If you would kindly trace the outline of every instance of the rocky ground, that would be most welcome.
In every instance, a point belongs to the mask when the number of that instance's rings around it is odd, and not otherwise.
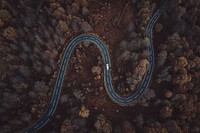
[[[105,42],[111,57],[112,82],[115,89],[118,94],[125,97],[132,95],[140,85],[145,75],[146,69],[149,62],[148,57],[149,52],[147,48],[149,40],[145,36],[145,29],[150,19],[154,13],[161,5],[162,1],[144,0],[0,0],[0,102],[0,133],[18,133],[39,119],[46,111],[51,98],[63,53],[71,39],[78,35],[85,33],[91,33],[97,35]],[[153,42],[155,53],[155,60],[153,76],[149,87],[141,99],[129,107],[120,106],[112,102],[105,90],[104,81],[104,64],[101,53],[96,45],[85,41],[76,47],[71,57],[67,70],[58,106],[54,115],[48,123],[38,132],[45,133],[200,133],[200,87],[200,43],[200,0],[169,0],[169,6],[157,23],[154,28]]]

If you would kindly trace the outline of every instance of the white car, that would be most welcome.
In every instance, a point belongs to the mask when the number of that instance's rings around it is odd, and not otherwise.
[[[109,70],[109,64],[106,64],[106,69]]]

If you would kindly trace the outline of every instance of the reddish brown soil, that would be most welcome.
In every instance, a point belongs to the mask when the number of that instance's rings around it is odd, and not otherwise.
[[[93,12],[91,12],[91,17],[94,16],[101,16],[97,25],[93,26],[94,32],[95,33],[102,37],[103,41],[107,44],[109,51],[110,56],[111,58],[111,62],[112,76],[113,78],[116,74],[112,72],[116,71],[118,65],[115,62],[115,49],[117,48],[117,44],[122,40],[123,40],[126,34],[127,28],[127,24],[134,19],[133,8],[129,3],[129,5],[126,9],[119,26],[116,26],[114,21],[116,21],[120,15],[124,8],[127,3],[127,0],[123,1],[111,1],[110,6],[111,7],[107,6],[106,7],[105,9],[101,9],[101,5],[105,4],[104,3],[104,0],[100,1],[94,1],[94,2],[90,4],[92,5],[91,10],[93,10]],[[97,107],[97,110],[93,110],[96,112],[102,112],[106,117],[114,119],[114,118],[119,119],[121,115],[124,120],[125,116],[123,114],[124,110],[123,107],[121,107],[114,103],[113,102],[109,97],[105,90],[105,86],[103,91],[101,92],[99,96],[91,95],[87,96],[87,98],[86,102],[90,108]],[[114,86],[115,86],[116,83],[112,81]],[[117,113],[118,109],[120,111]],[[102,4],[97,4],[100,3]]]
[[[152,117],[156,117],[156,110],[149,110],[147,112],[139,106],[131,107],[126,107],[120,106],[113,102],[109,97],[105,89],[103,75],[101,75],[101,80],[94,80],[94,76],[91,72],[91,68],[97,64],[97,55],[102,56],[99,50],[95,45],[91,47],[84,47],[84,50],[88,58],[84,60],[82,64],[83,68],[80,73],[76,73],[71,63],[69,63],[66,78],[63,85],[62,94],[66,93],[71,94],[73,89],[75,88],[79,89],[83,89],[81,84],[91,82],[94,89],[101,86],[104,88],[97,96],[93,93],[85,94],[86,98],[84,105],[88,107],[90,111],[89,122],[93,124],[96,114],[102,113],[109,119],[117,123],[125,119],[130,120],[133,118],[129,116],[136,108],[145,114],[147,114],[150,112],[154,112]],[[93,33],[99,35],[107,45],[111,59],[112,78],[117,75],[116,71],[117,67],[122,66],[125,70],[128,69],[128,65],[122,64],[116,64],[115,61],[116,55],[115,57],[115,52],[120,41],[123,40],[126,35],[127,27],[130,21],[133,21],[134,17],[134,11],[130,4],[126,10],[122,18],[119,26],[114,25],[114,21],[118,18],[121,13],[127,2],[123,0],[117,1],[110,1],[110,7],[106,6],[106,8],[101,8],[104,7],[105,0],[97,0],[92,2],[90,8],[91,13],[90,14],[89,19],[94,19],[98,18],[98,23],[92,26],[93,30]],[[63,109],[64,107],[59,104],[57,109],[55,113],[60,114],[67,113]],[[73,82],[76,81],[75,85],[70,86],[72,87],[67,87],[67,83],[68,84]],[[112,81],[115,87],[117,83]],[[56,117],[51,121],[55,121]],[[73,52],[72,56],[73,58],[74,54]],[[101,66],[103,72],[103,66]]]

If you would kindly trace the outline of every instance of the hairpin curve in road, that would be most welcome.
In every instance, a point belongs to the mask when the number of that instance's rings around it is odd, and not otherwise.
[[[104,82],[106,89],[107,92],[112,101],[120,105],[130,105],[142,96],[143,92],[147,89],[152,75],[154,63],[154,52],[152,40],[152,31],[155,24],[158,19],[165,10],[167,6],[168,2],[168,0],[164,0],[163,4],[160,8],[154,15],[149,22],[147,27],[146,30],[146,37],[148,37],[150,41],[149,40],[149,44],[148,48],[150,53],[149,58],[149,63],[146,74],[140,86],[135,93],[131,96],[127,97],[123,97],[119,96],[113,88],[111,80],[111,72],[110,67],[111,65],[110,60],[109,53],[104,42],[96,36],[88,34],[85,34],[78,36],[71,41],[66,49],[64,53],[59,72],[58,74],[51,101],[47,111],[41,119],[34,124],[23,131],[23,133],[33,133],[38,130],[46,124],[52,116],[56,109],[58,102],[61,90],[64,77],[70,57],[75,47],[79,44],[84,41],[88,41],[92,42],[98,46],[103,56],[105,66],[104,73]]]

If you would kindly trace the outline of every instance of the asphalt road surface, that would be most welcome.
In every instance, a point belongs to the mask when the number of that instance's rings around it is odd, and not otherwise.
[[[148,48],[150,53],[149,58],[149,63],[146,74],[143,80],[143,81],[137,90],[132,96],[128,97],[122,97],[117,94],[113,88],[111,80],[111,73],[110,66],[111,68],[109,53],[106,46],[102,40],[101,40],[96,36],[88,34],[81,35],[73,39],[69,44],[64,53],[59,72],[52,97],[50,104],[47,111],[41,119],[34,124],[23,131],[23,133],[33,133],[38,130],[46,124],[52,116],[54,112],[56,109],[58,103],[64,77],[70,57],[73,52],[74,48],[79,44],[84,41],[88,41],[92,42],[98,46],[103,56],[105,66],[104,73],[104,82],[106,89],[107,92],[112,101],[120,105],[130,105],[135,101],[142,96],[143,92],[148,88],[149,83],[151,79],[154,63],[154,52],[152,40],[152,31],[154,26],[156,22],[160,16],[165,10],[167,6],[168,0],[164,0],[163,4],[160,8],[154,15],[149,22],[147,27],[146,30],[146,35],[149,39],[150,41],[149,46]]]

